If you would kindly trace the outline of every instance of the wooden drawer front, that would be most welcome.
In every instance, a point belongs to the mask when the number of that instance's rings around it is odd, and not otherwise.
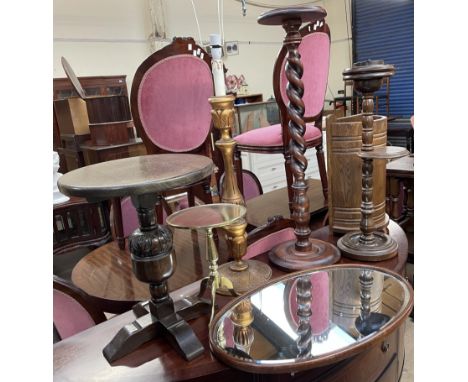
[[[285,177],[283,177],[283,179],[272,181],[274,182],[265,183],[264,185],[262,182],[262,186],[264,194],[268,192],[276,190],[287,186]]]
[[[404,349],[399,343],[403,343],[404,325],[371,348],[352,358],[353,362],[349,360],[341,362],[327,372],[323,379],[318,377],[317,381],[324,382],[337,382],[348,381],[371,382],[398,382],[402,368],[404,357]]]

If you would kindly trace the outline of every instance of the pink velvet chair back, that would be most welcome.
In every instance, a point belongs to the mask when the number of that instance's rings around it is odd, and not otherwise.
[[[148,152],[190,152],[200,147],[206,141],[211,129],[211,109],[208,98],[214,95],[214,90],[209,55],[196,45],[193,39],[176,39],[173,43],[156,52],[145,60],[137,70],[133,84],[131,97],[132,111],[137,129],[141,132],[147,148],[153,145],[158,149]]]
[[[317,30],[303,36],[299,49],[304,69],[302,79],[304,86],[304,91],[303,100],[305,107],[305,112],[304,117],[308,118],[316,117],[323,109],[328,79],[330,56],[330,36],[329,32]],[[287,106],[289,101],[286,91],[287,79],[284,68],[286,61],[286,56],[283,61],[280,79],[280,90],[282,103]]]
[[[127,238],[130,234],[134,232],[139,226],[138,216],[135,208],[133,205],[130,197],[121,198],[122,228],[123,226],[123,237]]]
[[[61,339],[67,338],[91,327],[101,322],[105,321],[105,314],[101,311],[90,302],[89,296],[69,282],[54,275],[53,302],[53,318],[54,326]]]
[[[74,299],[68,295],[58,290],[53,290],[53,316],[54,324],[61,338],[64,339],[96,325],[94,321],[87,311]]]

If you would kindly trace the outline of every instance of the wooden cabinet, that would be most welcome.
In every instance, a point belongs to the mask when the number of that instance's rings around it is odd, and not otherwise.
[[[97,95],[123,95],[128,96],[126,80],[126,75],[118,75],[114,76],[99,76],[77,77],[88,96]],[[54,100],[70,98],[71,97],[78,97],[78,94],[77,94],[68,78],[53,78],[53,98]]]
[[[61,163],[60,172],[64,173],[82,166],[94,163],[137,155],[142,155],[146,153],[142,142],[135,138],[133,123],[131,117],[128,100],[128,94],[125,74],[116,76],[105,76],[79,77],[78,79],[91,101],[90,105],[79,97],[72,84],[68,78],[55,78],[53,91],[54,99],[54,150],[60,154]],[[125,137],[105,145],[100,141],[96,141],[92,144],[93,133],[100,132],[102,128],[96,130],[96,127],[103,125],[96,122],[111,122],[113,121],[125,121],[122,127]],[[91,96],[118,96],[110,98],[119,102],[110,104],[104,103],[109,98],[95,98]],[[116,130],[116,126],[103,126],[107,128],[112,128]],[[90,130],[91,125],[95,130]],[[100,143],[100,148],[96,145]]]
[[[135,156],[146,155],[147,151],[141,138],[135,138],[126,143],[106,146],[98,145],[94,145],[89,141],[80,145],[83,155],[84,164],[87,165],[103,162],[111,160],[131,157]]]

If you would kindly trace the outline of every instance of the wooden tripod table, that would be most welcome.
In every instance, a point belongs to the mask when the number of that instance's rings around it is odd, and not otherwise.
[[[123,327],[104,349],[103,353],[108,361],[112,362],[129,353],[145,342],[164,334],[185,359],[190,360],[202,354],[205,350],[191,328],[184,319],[194,318],[201,310],[208,309],[210,304],[200,299],[193,300],[188,306],[176,307],[168,293],[167,281],[174,272],[175,264],[172,235],[168,227],[156,224],[155,206],[160,200],[162,192],[192,184],[210,176],[214,167],[213,162],[207,157],[190,154],[160,154],[114,160],[80,168],[66,174],[59,179],[58,186],[61,192],[67,195],[86,197],[90,202],[118,197],[131,196],[133,204],[137,210],[140,227],[129,236],[129,244],[133,271],[137,279],[149,284],[151,298],[149,302],[138,304],[133,310],[137,317],[135,321]]]

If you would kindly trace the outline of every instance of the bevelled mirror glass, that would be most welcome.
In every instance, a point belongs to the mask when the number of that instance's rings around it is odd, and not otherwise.
[[[379,268],[342,265],[333,265],[318,271],[310,271],[291,274],[270,283],[237,299],[226,306],[218,313],[210,329],[210,344],[213,351],[224,362],[246,371],[266,373],[301,370],[314,366],[324,365],[352,355],[364,346],[395,329],[410,314],[412,303],[412,289],[402,277]]]

